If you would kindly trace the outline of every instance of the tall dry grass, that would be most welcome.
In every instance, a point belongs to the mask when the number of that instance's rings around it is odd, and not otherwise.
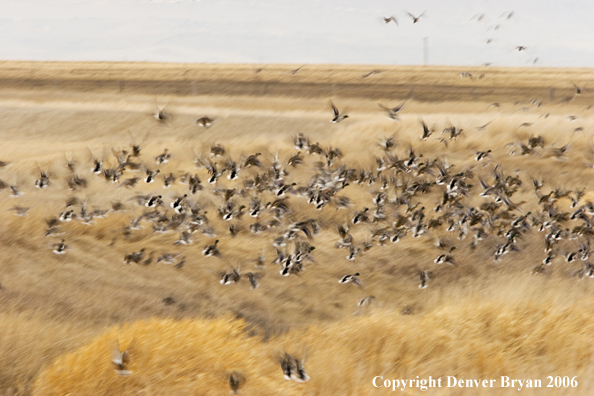
[[[443,388],[429,390],[433,394],[459,394],[463,389],[447,389],[446,376],[454,376],[459,379],[496,379],[496,389],[473,389],[463,394],[514,394],[518,389],[500,389],[500,377],[540,379],[546,387],[548,375],[577,377],[578,387],[556,389],[523,389],[527,394],[586,395],[591,393],[593,384],[589,374],[594,366],[591,338],[594,322],[587,308],[576,304],[558,305],[549,301],[514,301],[508,298],[487,301],[463,298],[422,315],[406,315],[390,310],[372,310],[343,321],[296,330],[264,342],[259,337],[246,337],[244,321],[225,318],[210,320],[150,320],[110,329],[86,346],[59,358],[38,376],[33,395],[101,395],[164,394],[187,395],[194,394],[225,395],[230,393],[227,374],[236,370],[245,376],[246,382],[239,392],[246,395],[368,395],[393,393],[391,389],[379,389],[373,386],[373,377],[380,376],[387,379],[443,378]],[[304,385],[284,380],[278,360],[284,351],[303,359],[311,380]],[[111,351],[118,339],[123,346],[131,343],[129,369],[134,372],[128,377],[117,376],[110,361]],[[416,394],[418,389],[404,393]]]
[[[0,354],[1,358],[0,371],[0,395],[22,395],[31,393],[31,386],[35,377],[43,366],[48,363],[55,357],[68,352],[90,341],[97,331],[86,324],[74,321],[65,322],[46,317],[32,305],[25,311],[20,311],[4,307],[5,311],[0,314]]]
[[[410,238],[362,253],[353,264],[346,260],[347,251],[335,249],[335,223],[345,223],[354,211],[370,205],[370,194],[376,187],[353,185],[339,194],[349,196],[355,205],[347,213],[328,207],[321,211],[292,196],[290,221],[318,218],[323,231],[314,239],[316,263],[309,264],[301,275],[282,278],[271,262],[276,251],[270,246],[275,230],[254,235],[245,230],[231,239],[225,222],[214,215],[222,202],[210,186],[192,198],[206,209],[219,239],[222,258],[204,258],[199,251],[215,239],[197,234],[191,247],[174,246],[178,233],[153,234],[149,224],[123,239],[122,228],[143,211],[127,200],[133,193],[163,193],[167,203],[187,189],[182,185],[162,190],[162,180],[127,191],[91,174],[91,154],[114,166],[112,149],[127,149],[134,142],[143,144],[142,162],[155,170],[153,158],[167,148],[174,155],[172,162],[160,167],[162,174],[187,170],[208,178],[203,169],[194,169],[194,152],[207,155],[211,144],[223,143],[233,159],[259,151],[267,167],[277,153],[284,162],[295,153],[290,136],[303,132],[323,146],[339,147],[344,153],[343,163],[358,169],[374,170],[376,156],[383,155],[377,140],[394,134],[398,145],[393,153],[407,157],[410,146],[426,158],[446,159],[457,168],[488,174],[498,162],[508,175],[520,170],[524,184],[513,200],[527,201],[526,210],[536,207],[529,176],[545,178],[543,190],[592,188],[591,171],[583,163],[592,162],[592,111],[583,97],[564,104],[546,103],[538,107],[511,97],[497,108],[482,102],[423,103],[407,100],[399,124],[386,119],[374,100],[334,97],[334,102],[352,116],[345,123],[331,125],[328,99],[198,96],[157,98],[175,115],[171,123],[159,125],[150,117],[155,108],[155,97],[127,94],[7,91],[0,93],[1,138],[0,159],[12,162],[0,171],[0,179],[18,186],[26,194],[15,200],[0,190],[0,285],[0,305],[11,308],[0,324],[0,391],[27,394],[39,372],[36,394],[66,393],[69,386],[73,394],[143,393],[148,394],[228,393],[224,376],[229,369],[246,373],[245,394],[373,394],[383,392],[371,387],[372,376],[431,375],[481,376],[584,375],[590,367],[587,331],[593,325],[583,302],[593,298],[589,280],[579,282],[571,276],[580,264],[556,262],[543,276],[530,274],[543,258],[542,235],[532,232],[519,243],[521,250],[510,254],[500,263],[492,262],[497,238],[487,239],[478,250],[440,230],[418,240]],[[61,224],[64,235],[44,237],[46,218],[58,216],[73,195],[86,202],[90,209],[107,209],[114,200],[126,203],[127,211],[112,214],[90,226],[74,222]],[[312,380],[304,385],[284,382],[276,357],[283,351],[305,356]],[[112,370],[109,350],[118,336],[124,342],[138,337],[131,377],[119,378]],[[186,255],[186,264],[180,271],[166,265],[124,266],[123,255],[143,248],[155,257],[170,252]],[[262,276],[258,290],[250,290],[245,279],[233,287],[218,284],[219,273],[239,265]],[[456,243],[457,269],[432,264],[440,251],[433,245],[440,236]],[[531,156],[510,155],[509,143],[517,143],[537,134],[544,137],[547,147]],[[64,180],[68,174],[65,157],[76,160],[77,172],[89,180],[88,189],[69,193]],[[306,156],[305,164],[289,171],[291,179],[307,182],[319,158]],[[446,146],[438,141],[441,129],[453,125],[464,128],[462,137]],[[40,166],[51,173],[52,186],[42,191],[33,188]],[[427,290],[418,289],[418,269],[433,270],[435,277]],[[363,288],[338,284],[338,278],[360,271]],[[63,257],[51,254],[51,245],[64,237],[71,248]],[[209,130],[199,129],[193,122],[205,113],[216,118]],[[437,131],[429,141],[420,141],[421,119]],[[352,228],[357,242],[367,238],[373,225]],[[490,159],[478,165],[474,160],[475,151],[493,149]],[[357,307],[359,299],[374,295],[376,303],[366,311]],[[569,142],[570,149],[562,159],[553,159],[552,150]],[[439,194],[428,194],[420,200],[429,209],[439,200]],[[16,205],[30,208],[27,217],[16,217],[10,209]],[[267,256],[265,269],[254,269],[255,260],[264,250]],[[576,249],[575,241],[562,241],[559,254]],[[222,179],[217,187],[236,188],[241,183]],[[524,75],[518,73],[504,81],[511,87]],[[381,103],[398,105],[405,98],[385,98]],[[560,209],[569,210],[569,200],[560,200]],[[240,177],[253,177],[257,171],[248,169]],[[589,393],[585,380],[576,392]],[[161,303],[166,296],[175,299],[172,306]],[[482,200],[473,196],[467,203],[477,206]],[[481,133],[475,128],[488,122],[492,123]],[[271,194],[263,193],[262,202],[275,199]],[[234,197],[240,205],[249,202],[249,198]],[[550,78],[566,85],[564,75]],[[229,337],[200,336],[217,332]],[[577,124],[586,132],[572,133]],[[176,367],[165,372],[160,366]],[[534,125],[519,128],[526,121]]]
[[[132,323],[121,328],[110,329],[88,345],[72,353],[62,356],[37,378],[33,394],[44,395],[78,394],[82,395],[145,394],[164,394],[187,395],[204,394],[229,395],[228,375],[235,371],[247,378],[243,390],[248,393],[261,395],[296,394],[292,387],[278,375],[275,364],[261,355],[261,342],[257,339],[246,335],[246,322],[223,317],[215,320],[152,320]],[[122,349],[129,348],[131,376],[123,377],[116,375],[111,361],[112,351],[118,342]]]

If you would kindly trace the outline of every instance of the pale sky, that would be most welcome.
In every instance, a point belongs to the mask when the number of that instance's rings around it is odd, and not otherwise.
[[[498,66],[531,66],[537,57],[537,66],[594,67],[594,0],[343,0],[154,0],[1,0],[0,5],[0,60],[144,61],[206,63],[278,63],[311,64],[317,63],[418,65],[423,63],[423,38],[428,36],[430,65],[478,65],[489,63]],[[406,10],[416,15],[426,11],[426,15],[414,25]],[[380,18],[395,15],[400,25],[386,24]],[[486,16],[480,21],[472,17],[482,13]],[[516,46],[527,46],[526,51],[518,52]],[[505,18],[512,10],[514,15],[509,19]]]

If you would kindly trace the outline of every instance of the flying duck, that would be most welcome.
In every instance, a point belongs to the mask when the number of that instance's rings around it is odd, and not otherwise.
[[[130,344],[124,351],[120,351],[119,343],[117,341],[112,351],[112,357],[111,362],[114,364],[116,373],[121,376],[126,376],[132,374],[132,373],[127,367],[129,363],[129,354]]]
[[[203,117],[197,119],[195,123],[202,127],[207,128],[209,128],[213,123],[214,121],[215,120],[207,116],[203,116]]]
[[[54,253],[60,255],[65,254],[67,249],[68,249],[68,246],[64,243],[65,241],[63,238],[62,241],[59,243],[57,243],[52,245]]]
[[[412,18],[413,22],[413,24],[417,23],[421,17],[423,17],[425,15],[426,11],[425,11],[417,17],[416,17],[412,14],[410,12],[406,11],[408,15]]]
[[[342,284],[347,283],[351,283],[355,285],[360,287],[361,285],[361,283],[359,279],[356,277],[360,275],[358,272],[354,274],[345,275],[337,282]]]
[[[244,376],[236,371],[234,371],[228,374],[229,385],[233,395],[238,394],[240,388],[242,387],[246,380]]]
[[[347,114],[340,114],[340,113],[336,106],[331,102],[331,104],[330,102],[333,112],[334,116],[332,120],[329,122],[334,123],[338,123],[349,117]]]
[[[217,247],[219,240],[216,240],[214,244],[213,245],[209,245],[204,248],[202,252],[203,255],[207,257],[214,256],[218,256],[221,254],[220,253]]]
[[[393,120],[394,121],[399,121],[398,113],[403,109],[404,103],[392,108],[379,104],[379,105],[386,113],[388,118]]]

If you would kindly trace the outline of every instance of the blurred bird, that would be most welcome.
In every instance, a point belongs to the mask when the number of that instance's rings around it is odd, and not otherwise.
[[[203,117],[197,119],[195,123],[204,128],[209,128],[214,123],[214,119],[211,118],[207,116],[203,116]]]
[[[417,23],[421,17],[423,17],[425,15],[426,11],[425,11],[417,17],[416,17],[412,14],[410,12],[406,11],[408,15],[412,18],[413,22],[413,24]]]
[[[287,380],[291,380],[302,383],[307,382],[310,378],[306,373],[304,369],[304,360],[300,361],[287,353],[285,353],[280,360],[280,364],[283,371],[284,377]]]
[[[156,112],[153,114],[153,118],[157,121],[161,123],[163,123],[171,120],[171,114],[167,111],[165,109],[166,105],[160,106],[157,103],[155,99],[155,104],[157,108]]]
[[[404,103],[403,103],[398,106],[392,108],[384,106],[385,105],[379,104],[379,105],[386,113],[388,118],[389,118],[395,121],[399,121],[398,113],[403,109]]]
[[[347,114],[340,114],[340,113],[336,106],[335,106],[332,102],[330,103],[333,111],[334,116],[332,120],[330,121],[333,123],[338,123],[349,117]]]
[[[360,275],[359,273],[354,273],[356,274],[349,275],[351,274],[343,276],[338,282],[339,283],[351,283],[355,285],[360,287],[362,285],[361,284],[360,280],[356,277]]]
[[[115,370],[118,375],[125,376],[132,374],[132,372],[128,369],[129,359],[129,350],[132,343],[123,351],[120,350],[119,342],[116,342],[112,351],[112,355],[111,362],[115,365]]]
[[[419,270],[419,276],[421,283],[419,284],[419,288],[422,289],[423,289],[427,288],[429,279],[431,279],[433,274],[432,273],[431,271],[425,272],[427,271]]]
[[[228,377],[229,385],[233,394],[238,394],[239,390],[244,384],[246,381],[245,377],[240,373],[236,371],[234,371],[230,373],[229,372]]]
[[[392,21],[397,25],[398,25],[398,22],[395,16],[391,16],[389,17],[383,17],[384,22],[387,24]]]
[[[217,247],[219,240],[216,240],[214,244],[213,245],[209,245],[204,248],[202,252],[203,255],[207,257],[215,256],[219,256],[221,254],[220,253]]]
[[[57,243],[52,245],[54,253],[60,255],[65,254],[68,247],[65,243],[65,241],[63,238],[62,241],[59,243]]]

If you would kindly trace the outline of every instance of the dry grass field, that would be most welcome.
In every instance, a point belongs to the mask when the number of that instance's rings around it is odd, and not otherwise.
[[[459,379],[498,379],[496,388],[405,389],[401,394],[516,394],[517,389],[499,388],[499,377],[540,379],[544,388],[520,391],[530,395],[592,395],[594,280],[587,277],[594,198],[594,73],[589,69],[531,69],[427,67],[311,66],[259,65],[199,65],[1,62],[0,67],[0,160],[9,163],[0,168],[0,307],[0,395],[229,395],[229,372],[241,373],[240,395],[356,395],[395,394],[391,389],[373,387],[372,380],[455,376]],[[285,352],[303,360],[309,382],[285,381],[279,360]],[[115,344],[130,345],[128,376],[117,375],[111,360]],[[115,183],[93,173],[93,159],[102,160],[104,169],[118,169],[118,156],[128,161]],[[302,164],[287,164],[298,152],[292,139],[303,133],[325,153],[301,149]],[[284,277],[276,260],[278,253],[305,255]],[[262,166],[241,167],[236,180],[229,180],[229,159],[240,165],[255,152]],[[547,376],[577,377],[578,387],[547,388]],[[216,182],[196,158],[228,168]],[[156,209],[137,204],[135,196],[161,196],[164,204]],[[221,273],[235,269],[242,275],[236,284],[221,285]],[[182,179],[187,173],[200,177],[201,189],[192,193]],[[305,197],[308,189],[328,198],[320,210]],[[377,104],[393,107],[405,103],[395,122]],[[350,118],[332,124],[331,101]],[[184,215],[176,215],[170,204],[185,194]],[[204,257],[203,249],[217,240],[220,256]],[[258,197],[263,207],[258,217],[250,217],[252,199]],[[453,265],[433,262],[452,247]],[[124,257],[143,249],[140,263],[124,264]],[[357,273],[361,285],[338,283],[345,275]],[[350,245],[338,235],[337,224],[349,227]],[[286,174],[275,177],[272,168],[276,155]],[[369,220],[354,224],[353,217],[366,207]],[[50,179],[47,188],[35,188],[42,171]],[[484,184],[498,186],[496,195],[483,197]],[[215,120],[208,129],[195,124],[204,115]],[[328,166],[328,152],[337,147],[342,155]],[[160,170],[153,183],[145,183],[146,170]],[[431,272],[426,288],[420,288],[420,271]],[[159,105],[169,114],[162,122],[153,117]],[[280,204],[273,205],[283,184],[289,188]],[[550,243],[551,265],[544,265],[546,240]],[[395,146],[386,150],[379,143],[392,135]],[[166,151],[172,157],[159,166],[154,159]],[[385,192],[380,217],[374,197]],[[166,254],[178,254],[169,265],[157,260]],[[52,252],[63,239],[67,247],[64,255]],[[175,244],[186,230],[192,244]],[[211,147],[221,144],[226,153],[212,156]],[[434,134],[422,141],[423,121]],[[230,202],[230,221],[218,213]],[[251,289],[248,272],[258,279],[259,288]],[[191,208],[207,218],[201,222],[190,216]],[[346,196],[350,205],[339,209],[335,203]],[[163,184],[170,173],[176,180],[168,189]],[[74,175],[87,182],[69,187]],[[289,230],[300,221],[307,232]],[[361,299],[373,296],[369,305],[359,306]],[[141,147],[139,156],[132,155],[133,144]],[[88,215],[94,211],[107,211],[102,217]],[[286,246],[272,246],[279,236]],[[450,139],[451,127],[462,133]],[[478,151],[490,154],[476,162]],[[573,84],[586,88],[578,96]],[[536,192],[532,180],[544,182]],[[497,250],[509,250],[495,261]],[[543,145],[528,141],[541,136]],[[324,178],[325,188],[312,183]],[[437,184],[442,168],[446,180]],[[15,198],[11,186],[24,194]],[[378,171],[378,159],[388,165]],[[341,169],[348,175],[337,182]],[[255,222],[263,229],[253,233]]]

